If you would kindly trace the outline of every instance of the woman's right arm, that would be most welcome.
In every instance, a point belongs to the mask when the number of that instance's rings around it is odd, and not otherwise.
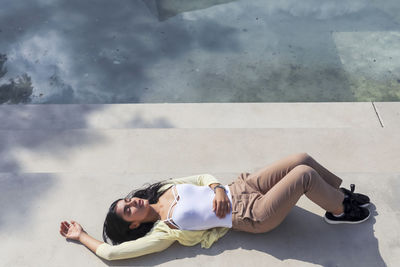
[[[85,232],[79,223],[72,221],[69,223],[66,221],[62,221],[60,227],[60,234],[68,239],[79,241],[93,252],[96,253],[97,248],[102,244],[104,243],[92,237]]]
[[[71,221],[71,225],[67,222],[61,222],[60,234],[67,238],[79,241],[92,251],[98,256],[107,260],[114,260],[132,258],[164,250],[174,243],[174,240],[164,238],[166,237],[161,233],[154,233],[138,239],[136,240],[129,241],[113,246],[95,239],[86,233],[78,223]]]

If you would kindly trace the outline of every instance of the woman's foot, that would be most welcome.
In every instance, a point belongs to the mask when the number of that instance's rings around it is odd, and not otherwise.
[[[344,223],[351,224],[357,224],[365,221],[370,217],[370,213],[368,209],[358,206],[354,199],[348,197],[343,200],[344,212],[344,213],[338,216],[333,214],[330,212],[326,212],[324,219],[327,223],[332,224],[340,224]]]
[[[355,185],[351,183],[350,188],[351,190],[346,189],[342,187],[342,188],[339,189],[345,194],[345,196],[350,198],[353,199],[358,206],[361,207],[365,208],[365,207],[369,206],[370,202],[370,201],[369,197],[363,194],[358,193],[354,193],[355,187]]]

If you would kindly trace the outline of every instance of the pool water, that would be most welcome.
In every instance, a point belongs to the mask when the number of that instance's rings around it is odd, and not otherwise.
[[[346,101],[400,101],[400,2],[396,0],[379,1],[356,0],[352,1],[342,0],[265,0],[243,1],[221,0],[134,0],[126,1],[86,0],[36,0],[26,1],[0,0],[0,103],[138,103],[221,102],[305,102]]]

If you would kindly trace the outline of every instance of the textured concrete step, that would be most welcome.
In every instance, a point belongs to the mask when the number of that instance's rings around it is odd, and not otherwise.
[[[386,128],[374,128],[366,130],[362,128],[302,129],[122,129],[112,130],[90,129],[64,130],[1,130],[0,135],[1,144],[0,151],[0,172],[67,172],[71,171],[90,172],[94,171],[113,172],[166,172],[173,171],[204,172],[211,169],[218,172],[242,171],[254,166],[260,167],[284,156],[298,152],[307,152],[324,162],[329,163],[331,168],[340,171],[373,172],[400,171],[400,153],[399,130]]]
[[[399,129],[400,127],[400,102],[377,102],[379,103],[375,103],[375,106],[378,114],[381,121],[381,123],[384,127],[395,128]]]
[[[182,104],[122,104],[100,105],[0,105],[0,129],[12,130],[45,129],[110,129],[133,128],[374,128],[381,127],[374,105],[368,102],[361,103],[218,103]],[[386,110],[381,116],[384,120],[394,112],[398,112],[400,108],[399,103],[391,103],[391,110]],[[386,126],[392,126],[389,118]],[[383,103],[382,108],[387,104]]]

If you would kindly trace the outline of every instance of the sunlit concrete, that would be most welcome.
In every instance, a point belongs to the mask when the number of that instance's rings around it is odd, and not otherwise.
[[[218,172],[239,171],[255,166],[260,166],[296,151],[306,151],[322,160],[331,164],[341,171],[400,171],[398,160],[400,156],[400,145],[398,141],[398,131],[389,129],[271,129],[227,129],[167,129],[63,130],[43,131],[39,130],[21,131],[0,131],[0,137],[5,143],[1,155],[4,159],[0,163],[0,169],[4,172],[68,172],[72,171],[89,172],[95,171],[114,172],[165,172],[179,170],[198,172],[206,172],[210,169]],[[380,161],[375,160],[378,155]]]
[[[57,118],[44,115],[45,124],[41,124],[42,114],[53,112],[57,106],[26,106],[20,112],[10,113],[9,106],[0,106],[0,114],[9,113],[2,121],[21,120],[24,114],[30,117],[31,128],[15,124],[12,129],[0,129],[0,209],[0,238],[3,244],[0,254],[0,266],[152,266],[239,266],[263,263],[270,266],[396,266],[400,253],[398,242],[400,235],[399,205],[400,171],[398,161],[400,157],[399,128],[393,127],[400,105],[394,103],[374,103],[376,108],[359,103],[352,108],[334,103],[329,108],[299,103],[288,108],[293,115],[297,109],[300,114],[314,114],[322,122],[328,111],[336,109],[342,120],[336,119],[336,125],[327,123],[319,127],[304,119],[305,128],[295,123],[295,127],[251,128],[249,122],[257,122],[258,112],[251,112],[252,104],[227,105],[234,110],[246,110],[247,117],[236,120],[237,126],[232,122],[222,127],[214,123],[197,124],[176,120],[178,128],[147,127],[155,117],[151,113],[152,107],[148,107],[143,124],[128,128],[122,128],[127,120],[123,115],[120,124],[90,124],[93,117],[108,122],[112,116],[118,122],[118,114],[143,108],[134,105],[110,106],[90,106],[90,112],[82,112],[79,120],[75,118],[76,110],[85,110],[86,106],[75,106],[73,110],[61,105],[59,113],[52,113],[62,120],[56,125]],[[73,219],[81,223],[87,231],[97,238],[101,238],[102,223],[108,206],[113,200],[146,183],[169,178],[201,173],[211,173],[220,179],[222,183],[229,183],[242,171],[252,172],[282,157],[297,152],[308,152],[329,169],[343,178],[345,187],[355,182],[357,191],[367,193],[373,201],[371,219],[360,225],[328,225],[322,219],[323,211],[304,197],[280,227],[268,233],[259,235],[231,232],[220,240],[209,250],[193,247],[183,247],[177,244],[162,253],[124,261],[112,262],[102,261],[82,246],[65,240],[58,233],[59,221]],[[187,107],[185,116],[202,117],[197,104],[192,107]],[[180,107],[166,105],[164,116],[173,118]],[[208,118],[214,109],[217,115],[224,109],[216,105],[208,105],[204,115]],[[275,104],[263,104],[260,114],[275,107]],[[375,110],[385,123],[384,128],[379,124]],[[161,107],[157,106],[153,111],[159,114]],[[287,114],[283,113],[282,120],[288,120]],[[49,127],[52,121],[56,124],[54,128]],[[132,111],[132,121],[137,115]],[[44,127],[33,127],[36,123]]]
[[[302,128],[374,128],[380,126],[374,104],[369,102],[357,103],[271,103],[267,105],[260,103],[198,103],[176,104],[137,104],[133,105],[119,104],[89,105],[6,105],[0,107],[1,111],[0,118],[1,122],[0,129],[5,130],[32,130],[55,129],[63,130],[80,129],[124,129],[157,128],[219,128]]]
[[[400,112],[399,103],[397,102],[379,102],[381,103],[376,103],[375,105],[379,114],[382,118],[382,121],[385,127],[389,128],[400,128]]]
[[[190,172],[168,172],[153,174],[127,173],[101,173],[93,171],[90,175],[77,172],[46,174],[0,174],[2,200],[0,205],[3,210],[1,215],[0,236],[4,244],[0,253],[1,266],[105,266],[110,265],[127,266],[241,266],[247,264],[257,265],[260,261],[269,266],[355,266],[359,264],[363,266],[396,266],[399,259],[400,248],[396,244],[400,237],[399,208],[398,194],[400,173],[347,173],[337,172],[344,180],[344,186],[348,187],[349,183],[356,183],[358,190],[369,194],[374,204],[371,208],[372,218],[362,225],[328,225],[322,220],[323,211],[304,197],[281,225],[270,233],[255,235],[231,231],[208,250],[198,247],[186,247],[176,244],[163,252],[134,259],[114,262],[102,261],[82,246],[71,242],[66,242],[58,233],[59,221],[64,220],[75,219],[83,225],[85,229],[96,238],[101,239],[102,224],[109,204],[115,199],[125,195],[132,189],[142,186],[146,182],[151,182],[170,177],[185,176]],[[228,183],[238,175],[235,173],[223,173],[211,172],[224,183]]]

